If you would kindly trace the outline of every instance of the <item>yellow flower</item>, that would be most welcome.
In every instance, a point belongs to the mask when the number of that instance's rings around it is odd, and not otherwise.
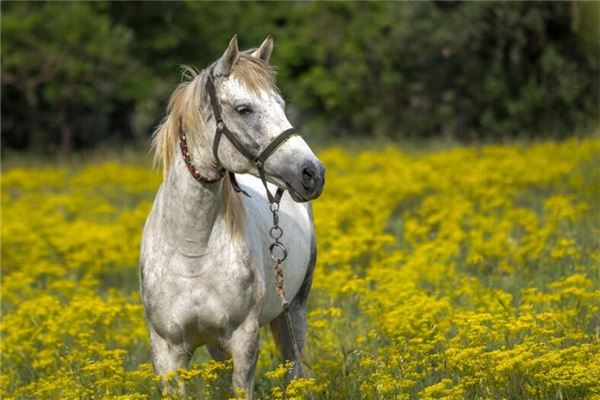
[[[352,153],[337,147],[319,153],[329,172],[323,196],[313,204],[318,243],[318,262],[308,306],[308,330],[303,357],[309,377],[287,381],[292,362],[281,363],[276,345],[267,328],[262,330],[255,397],[263,399],[352,398],[370,399],[563,398],[600,398],[600,347],[598,343],[600,303],[600,269],[597,168],[600,139],[571,140],[523,145],[457,147],[438,152],[406,154],[393,145],[379,151]],[[148,167],[111,160],[100,164],[86,164],[72,168],[13,168],[2,171],[2,259],[0,345],[3,366],[0,376],[0,397],[10,399],[156,399],[158,378],[150,365],[148,335],[139,295],[137,266],[141,231],[161,176]],[[231,390],[232,361],[213,362],[205,350],[197,351],[191,368],[170,372],[165,378],[187,387],[191,397],[226,399],[245,395]]]

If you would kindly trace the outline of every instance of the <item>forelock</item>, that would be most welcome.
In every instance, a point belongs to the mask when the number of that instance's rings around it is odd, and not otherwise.
[[[254,57],[249,54],[242,53],[232,69],[231,74],[237,80],[247,89],[257,96],[259,96],[261,92],[268,92],[273,91],[278,93],[278,89],[276,85],[276,73],[273,68]]]

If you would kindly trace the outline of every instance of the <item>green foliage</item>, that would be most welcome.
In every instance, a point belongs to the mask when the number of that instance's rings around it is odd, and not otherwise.
[[[92,142],[107,134],[120,102],[137,99],[148,94],[148,74],[143,71],[137,61],[128,54],[133,39],[131,31],[125,27],[113,24],[110,17],[93,4],[73,2],[69,3],[17,3],[3,4],[2,23],[2,44],[3,132],[24,141],[23,145],[44,148],[59,144],[63,152],[68,152],[75,141]]]
[[[277,41],[272,63],[278,67],[279,82],[290,107],[290,116],[308,132],[331,136],[346,134],[399,138],[433,136],[462,139],[501,138],[520,135],[557,137],[585,131],[598,122],[598,13],[598,3],[392,2],[216,2],[114,2],[110,3],[2,3],[2,139],[4,146],[50,148],[59,144],[66,150],[72,145],[88,146],[107,139],[148,138],[152,126],[161,118],[167,98],[179,79],[178,67],[184,64],[204,67],[221,55],[229,38],[238,32],[242,47],[254,47],[270,33]]]
[[[466,139],[485,136],[498,137],[527,133],[537,137],[542,131],[551,136],[563,135],[596,120],[598,99],[598,52],[585,52],[576,40],[571,23],[572,10],[581,4],[489,3],[439,4],[428,2],[413,3],[388,3],[312,4],[306,19],[316,21],[285,39],[284,47],[293,40],[319,44],[308,50],[299,45],[294,51],[310,56],[282,69],[293,72],[284,82],[293,81],[296,75],[301,89],[289,93],[304,108],[314,110],[323,121],[333,122],[329,129],[341,128],[349,132],[369,132],[390,135],[422,136],[439,134]],[[297,65],[309,65],[305,71],[298,71]]]

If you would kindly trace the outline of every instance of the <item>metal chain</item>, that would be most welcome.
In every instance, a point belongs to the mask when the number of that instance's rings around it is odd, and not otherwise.
[[[269,233],[274,242],[269,247],[271,259],[274,261],[276,291],[282,301],[282,306],[285,311],[287,311],[289,307],[285,294],[283,268],[282,262],[287,258],[287,250],[280,240],[283,235],[283,231],[279,225],[279,217],[278,213],[279,209],[279,204],[273,201],[270,205],[270,209],[272,213],[273,221],[273,226],[270,228]]]
[[[282,306],[294,352],[294,355],[298,364],[298,372],[301,377],[305,376],[302,359],[296,339],[291,318],[289,312],[289,304],[286,298],[284,285],[283,262],[287,257],[287,249],[280,240],[283,235],[283,231],[279,224],[279,203],[275,201],[270,203],[270,208],[273,218],[273,225],[268,233],[274,241],[269,247],[271,259],[273,260],[274,266],[276,289],[277,293],[282,301]]]

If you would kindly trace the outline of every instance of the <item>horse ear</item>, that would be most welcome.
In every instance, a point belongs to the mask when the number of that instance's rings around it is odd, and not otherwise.
[[[239,50],[238,45],[237,34],[232,37],[226,50],[222,56],[217,63],[215,69],[215,75],[222,75],[226,76],[230,73],[233,66],[239,58]]]
[[[253,52],[252,56],[257,58],[261,60],[266,64],[268,64],[273,50],[274,43],[270,34],[263,42],[258,49]]]

